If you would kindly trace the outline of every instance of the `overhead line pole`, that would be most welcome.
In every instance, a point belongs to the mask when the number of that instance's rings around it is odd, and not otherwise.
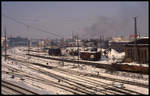
[[[102,51],[101,42],[102,44],[101,35],[99,31],[99,35],[100,43],[99,41],[100,45],[99,43],[100,51],[101,53]]]
[[[73,58],[73,67],[75,65],[74,60],[75,62],[74,58],[75,60],[74,55],[76,53],[72,52]],[[74,39],[73,36],[74,38],[73,30],[72,32],[72,38],[71,42],[75,42],[74,41],[73,39]]]
[[[6,31],[6,26],[4,30],[5,38],[5,61],[6,61],[7,49],[7,43],[6,38],[7,40]]]
[[[136,21],[136,17],[133,17],[134,21],[134,29],[135,33],[134,31],[135,38],[134,36],[135,42],[133,43],[135,43],[134,47],[135,51],[134,50],[135,54],[134,52],[135,58],[134,59],[136,62],[137,58],[137,54],[138,56],[137,51],[137,47],[136,49],[137,45],[137,30]]]
[[[79,39],[77,34],[77,40],[78,52],[78,67],[79,65],[79,52],[80,54],[79,49],[79,44],[78,39]]]

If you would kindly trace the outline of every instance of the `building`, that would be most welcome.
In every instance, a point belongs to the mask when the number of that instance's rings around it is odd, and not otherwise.
[[[79,47],[83,46],[83,42],[80,40],[74,40],[68,43],[69,48],[70,47],[78,47],[79,45]]]
[[[6,41],[7,42],[7,38],[3,37],[2,37],[1,40],[1,47],[4,47],[5,45],[5,39]],[[7,45],[5,46],[8,46],[8,44],[6,42]]]
[[[61,50],[60,48],[51,48],[48,50],[48,54],[54,56],[61,56],[62,55]]]
[[[114,37],[116,38],[111,38],[113,39],[109,41],[109,46],[110,48],[115,50],[119,52],[124,52],[125,50],[124,46],[130,42],[129,39],[120,37]]]
[[[125,45],[125,62],[133,62],[134,61],[138,63],[149,63],[149,38],[139,38],[135,41],[129,42],[129,43]]]
[[[31,41],[30,39],[31,45],[32,46],[38,46],[39,40],[37,39],[32,39]]]
[[[27,46],[29,44],[29,40],[27,38],[17,37],[9,37],[8,40],[8,45],[9,47],[20,46]]]

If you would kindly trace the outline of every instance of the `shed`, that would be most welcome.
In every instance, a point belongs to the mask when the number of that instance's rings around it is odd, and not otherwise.
[[[134,61],[138,63],[149,63],[149,38],[141,38],[143,39],[139,39],[135,41],[129,42],[129,43],[125,45],[125,62],[133,62]]]

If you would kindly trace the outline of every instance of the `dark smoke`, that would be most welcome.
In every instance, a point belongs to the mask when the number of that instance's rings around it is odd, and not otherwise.
[[[134,22],[133,17],[136,16],[137,16],[137,27],[138,33],[140,33],[142,35],[147,35],[148,33],[148,4],[144,2],[145,3],[138,3],[140,2],[135,3],[135,1],[132,5],[132,2],[124,2],[120,4],[120,9],[117,15],[115,16],[100,16],[97,20],[97,22],[96,22],[89,27],[85,28],[86,34],[90,35],[89,36],[89,38],[99,38],[98,33],[102,34],[105,37],[123,36],[128,36],[132,34],[134,34]]]
[[[100,34],[106,37],[115,36],[116,34],[119,30],[119,23],[121,22],[117,22],[117,19],[112,17],[108,17],[100,16],[97,21],[98,22],[95,22],[92,26],[85,28],[85,29],[87,33],[88,34],[93,37],[94,35],[94,37],[98,37],[99,33]]]

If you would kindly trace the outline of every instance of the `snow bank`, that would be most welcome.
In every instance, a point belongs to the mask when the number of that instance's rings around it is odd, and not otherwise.
[[[116,59],[120,59],[124,57],[125,56],[125,52],[120,53],[116,51],[113,49],[110,50],[112,51],[108,53],[108,57],[111,58],[115,57]]]
[[[124,64],[133,65],[138,66],[149,67],[149,64],[139,64],[135,62],[130,62],[132,63],[121,63]]]

